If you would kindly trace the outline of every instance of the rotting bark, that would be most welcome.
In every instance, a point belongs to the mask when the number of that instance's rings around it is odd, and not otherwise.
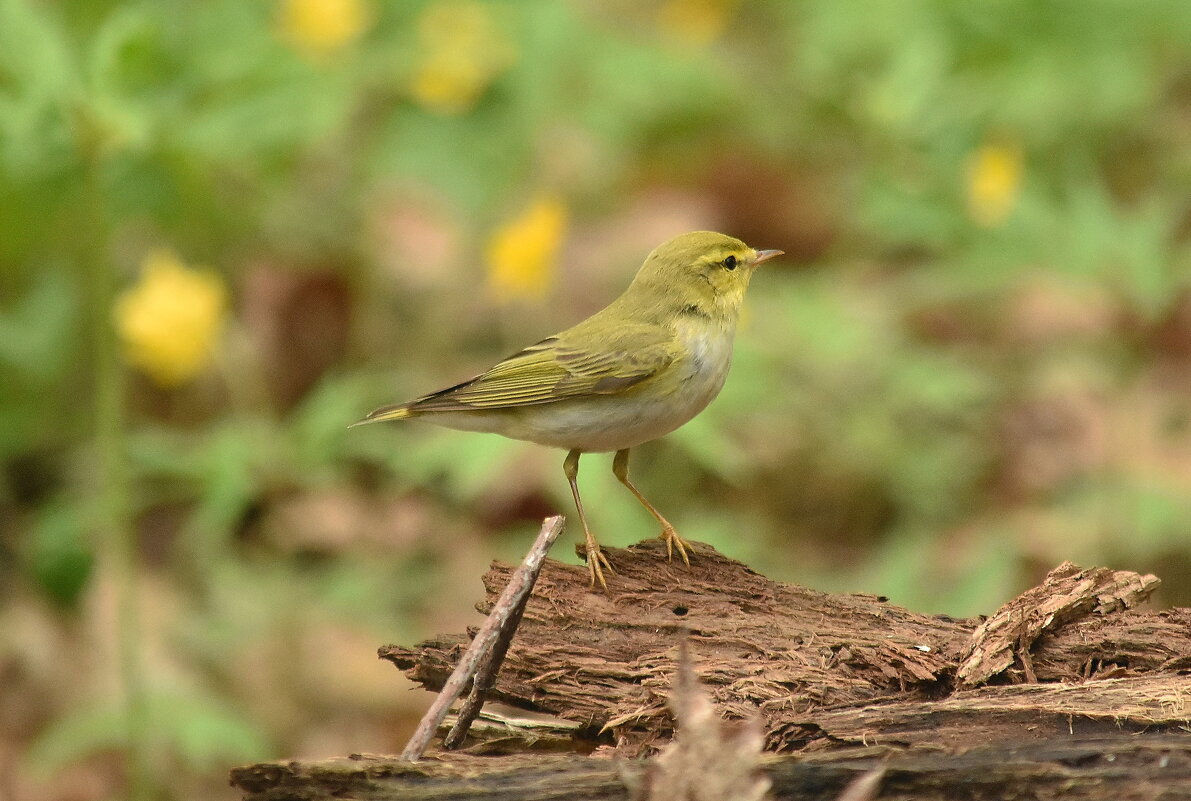
[[[1156,674],[1138,677],[1100,680],[1081,683],[1047,683],[996,686],[960,691],[938,701],[896,701],[850,707],[816,710],[799,722],[785,724],[770,733],[770,742],[781,743],[784,749],[801,751],[851,745],[933,746],[944,742],[950,748],[971,747],[992,742],[1044,741],[1071,736],[1104,736],[1151,731],[1191,731],[1191,681],[1184,675]]]
[[[550,713],[597,728],[607,727],[634,739],[669,728],[665,705],[679,640],[689,634],[696,670],[717,703],[730,717],[746,717],[759,707],[767,717],[801,713],[822,706],[854,705],[890,696],[928,698],[935,693],[966,648],[972,627],[944,618],[916,614],[870,595],[831,595],[806,588],[776,583],[702,546],[689,568],[666,562],[662,543],[646,542],[628,551],[606,549],[617,575],[606,593],[590,591],[584,569],[550,561],[543,569],[491,698],[522,708]],[[450,670],[464,636],[434,638],[413,649],[390,645],[379,652],[418,682],[435,689]],[[497,565],[483,579],[490,593],[507,581],[507,566]]]
[[[833,595],[776,583],[700,545],[690,568],[665,562],[662,543],[648,542],[626,550],[606,549],[616,572],[606,593],[589,591],[586,569],[547,560],[491,697],[523,709],[551,713],[573,723],[544,736],[540,727],[520,742],[516,726],[484,725],[495,739],[472,738],[471,754],[441,754],[413,766],[378,757],[315,763],[274,763],[237,769],[232,780],[254,801],[348,796],[361,799],[581,798],[631,799],[644,762],[599,756],[637,757],[669,742],[672,723],[666,708],[680,640],[688,636],[696,674],[727,718],[759,716],[771,756],[766,764],[777,799],[834,798],[850,780],[883,763],[887,768],[879,798],[1076,799],[1186,798],[1191,771],[1191,609],[1146,612],[1134,608],[1158,585],[1155,577],[1065,564],[984,621],[915,614],[872,595]],[[440,636],[415,647],[385,646],[379,653],[432,690],[443,684],[469,637]],[[487,611],[512,569],[498,564],[485,577]],[[585,757],[512,753],[546,743],[556,751],[569,739]]]
[[[1018,662],[1027,681],[1038,681],[1029,650],[1043,633],[1092,614],[1103,615],[1133,606],[1150,595],[1160,582],[1155,576],[1098,568],[1082,570],[1069,562],[1050,572],[1042,584],[1027,591],[1004,606],[977,627],[965,657],[956,674],[959,685],[978,686]]]
[[[1182,727],[1191,714],[1177,699],[1189,680],[1180,673],[1191,653],[1191,609],[1152,614],[1129,610],[1157,587],[1156,577],[1099,568],[1084,571],[1067,563],[983,622],[917,614],[870,595],[833,595],[772,581],[703,546],[689,569],[665,562],[660,543],[644,543],[626,551],[609,550],[618,575],[608,594],[589,592],[583,569],[550,562],[544,569],[492,697],[516,707],[551,713],[587,726],[589,735],[612,729],[620,754],[640,754],[671,734],[665,706],[678,642],[689,630],[696,670],[727,717],[745,718],[759,709],[772,751],[789,751],[888,736],[909,743],[947,736],[958,743],[980,744],[996,731],[1011,736],[1112,726],[1135,730]],[[429,688],[439,686],[464,638],[439,637],[411,649],[389,645],[379,652]],[[1087,679],[1145,676],[1145,698],[1120,685]],[[1032,681],[1049,688],[1041,693],[977,684]],[[484,578],[490,594],[505,582],[508,568],[498,565]],[[966,685],[955,680],[963,665],[971,666]]]

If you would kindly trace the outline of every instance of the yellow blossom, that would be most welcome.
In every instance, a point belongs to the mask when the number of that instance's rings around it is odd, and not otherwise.
[[[1016,205],[1020,192],[1023,177],[1024,161],[1023,153],[1018,146],[1009,144],[986,143],[977,149],[969,159],[967,169],[967,197],[969,214],[976,224],[986,228],[998,227],[1006,221]]]
[[[701,46],[707,45],[720,38],[735,12],[739,0],[667,0],[660,8],[658,18],[659,27],[672,37],[690,45]]]
[[[472,108],[489,84],[489,76],[468,56],[447,51],[432,55],[420,65],[410,84],[410,91],[420,105],[443,114],[456,114],[465,112]]]
[[[226,305],[226,288],[219,276],[210,270],[188,268],[170,251],[154,251],[145,257],[138,282],[120,295],[114,309],[116,326],[128,363],[140,369],[161,386],[170,387],[184,383],[202,371],[211,361],[223,323]]]
[[[489,286],[497,297],[503,300],[520,298],[538,300],[545,296],[552,284],[557,265],[557,260],[567,224],[567,210],[562,200],[554,196],[545,196],[534,202],[518,216],[497,229],[491,237],[486,250]]]
[[[409,83],[409,90],[415,101],[430,110],[445,114],[459,114],[471,109],[491,84],[515,60],[512,46],[500,30],[487,7],[473,0],[442,0],[426,6],[417,20],[417,38],[416,67]]]
[[[314,57],[324,57],[336,53],[359,38],[371,23],[372,13],[365,0],[283,0],[280,12],[280,27],[284,36],[305,53]]]

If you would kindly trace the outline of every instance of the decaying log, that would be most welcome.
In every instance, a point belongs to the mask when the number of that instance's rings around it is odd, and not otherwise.
[[[598,729],[616,729],[626,737],[667,727],[666,701],[679,640],[689,636],[697,672],[722,710],[732,717],[745,718],[757,709],[781,716],[825,706],[853,705],[895,695],[930,698],[947,669],[957,662],[969,642],[971,627],[945,618],[919,615],[870,595],[832,595],[797,586],[776,583],[702,546],[689,567],[666,562],[663,543],[650,541],[626,551],[606,549],[617,574],[607,593],[590,591],[584,569],[551,561],[544,568],[491,697],[521,708],[551,713]],[[435,689],[450,670],[465,636],[435,638],[412,649],[389,645],[379,653],[405,670],[412,679]],[[507,581],[507,567],[497,564],[483,579],[490,593]]]
[[[472,741],[472,754],[439,753],[420,763],[403,764],[378,756],[313,763],[268,763],[233,770],[233,781],[254,801],[335,797],[367,799],[631,799],[648,778],[642,757],[671,742],[673,723],[667,708],[680,644],[686,638],[697,676],[724,718],[759,721],[769,755],[764,762],[776,799],[833,799],[855,778],[884,765],[878,799],[1079,799],[1186,798],[1191,781],[1191,609],[1149,612],[1135,609],[1159,583],[1154,576],[1061,564],[1044,581],[984,619],[964,620],[917,614],[870,595],[833,595],[772,581],[702,545],[688,568],[665,561],[663,544],[653,540],[625,550],[606,549],[614,569],[607,593],[590,591],[586,569],[547,560],[492,693],[493,699],[524,710],[549,713],[568,722],[548,735],[518,739],[517,726],[486,723]],[[468,635],[439,636],[412,648],[386,645],[379,653],[431,690],[441,686],[469,640]],[[487,611],[512,569],[497,564],[485,577]],[[579,754],[514,753],[541,741],[556,752],[568,739]],[[484,757],[483,732],[499,738]]]
[[[773,801],[833,801],[851,781],[875,768],[886,768],[877,798],[883,801],[1025,801],[1185,801],[1191,782],[1191,737],[1160,733],[1109,738],[1068,737],[1042,744],[999,743],[957,752],[940,748],[904,751],[887,747],[853,747],[825,753],[768,757],[762,765],[773,784]],[[234,769],[231,779],[250,801],[308,801],[337,798],[382,801],[634,801],[648,763],[637,760],[533,754],[489,758],[450,753],[413,763],[368,754],[326,761],[266,763]]]
[[[984,622],[916,614],[872,595],[834,595],[772,581],[703,546],[689,569],[665,562],[661,543],[646,542],[625,551],[609,550],[618,577],[607,594],[590,592],[583,569],[552,562],[545,566],[493,695],[512,706],[549,713],[586,725],[589,737],[610,730],[621,754],[643,753],[670,736],[670,719],[665,709],[678,641],[689,633],[696,670],[727,717],[744,718],[759,710],[768,735],[767,749],[780,752],[875,739],[916,742],[949,736],[956,743],[981,744],[995,731],[1045,734],[1078,728],[1097,732],[1099,723],[1136,730],[1181,727],[1191,715],[1181,704],[1154,700],[1175,697],[1188,680],[1176,669],[1191,652],[1191,610],[1149,614],[1126,610],[1142,601],[1158,584],[1156,577],[1062,564],[1039,586],[1021,595]],[[439,686],[466,637],[438,637],[413,649],[389,645],[379,652],[429,688]],[[1146,675],[1145,692],[1090,678]],[[490,595],[506,581],[508,568],[498,565],[484,578]],[[1032,679],[1045,685],[1045,693],[994,684]],[[1132,621],[1129,630],[1109,623],[1116,616]],[[971,666],[965,683],[956,680],[964,665]]]

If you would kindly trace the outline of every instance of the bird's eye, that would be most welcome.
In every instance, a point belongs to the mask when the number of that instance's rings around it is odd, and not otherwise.
[[[728,270],[734,270],[737,266],[737,258],[733,255],[728,255],[722,263],[724,267]]]

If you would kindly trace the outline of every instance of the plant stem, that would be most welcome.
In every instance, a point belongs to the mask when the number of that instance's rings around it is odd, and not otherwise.
[[[104,163],[100,139],[84,110],[78,115],[80,150],[84,160],[85,180],[80,241],[82,267],[91,280],[91,339],[94,350],[94,418],[100,536],[97,544],[102,562],[111,572],[117,595],[116,628],[119,668],[124,695],[128,798],[132,801],[148,801],[152,796],[149,744],[149,711],[141,656],[137,545],[130,516],[124,411],[127,392],[111,314],[119,278],[108,255],[103,174]]]

